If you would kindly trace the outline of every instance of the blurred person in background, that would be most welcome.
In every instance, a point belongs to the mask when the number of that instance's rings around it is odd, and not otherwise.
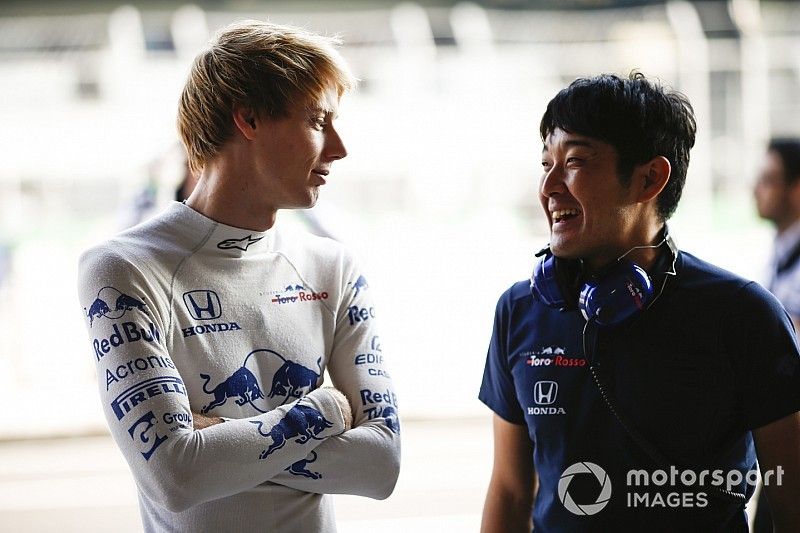
[[[796,330],[800,324],[800,138],[779,138],[770,141],[754,189],[754,195],[759,216],[773,223],[776,232],[766,287],[781,301],[791,317]]]
[[[765,285],[782,303],[791,317],[796,331],[800,322],[800,138],[776,138],[769,142],[754,189],[754,196],[759,216],[769,221],[775,226],[776,232],[767,280]],[[772,523],[765,491],[761,487],[755,518],[754,533],[772,532]]]
[[[538,193],[549,224],[551,240],[531,279],[515,283],[499,300],[479,398],[494,411],[494,465],[483,513],[483,533],[538,531],[748,531],[744,507],[756,484],[748,475],[758,464],[775,474],[767,488],[777,532],[800,531],[800,361],[790,321],[776,299],[764,289],[677,249],[665,226],[680,198],[697,129],[693,111],[686,98],[635,73],[625,80],[610,74],[577,80],[550,100],[540,125],[543,170]],[[719,471],[724,479],[711,479],[711,471]]]
[[[332,40],[295,28],[247,20],[224,28],[194,63],[179,104],[178,125],[192,171],[200,180],[185,203],[174,202],[166,211],[83,253],[79,264],[79,294],[92,344],[103,408],[113,437],[128,462],[138,487],[141,516],[146,531],[336,531],[330,494],[343,493],[382,499],[392,493],[399,471],[400,430],[393,387],[385,369],[369,285],[352,255],[337,242],[303,233],[290,233],[275,222],[279,210],[312,207],[335,162],[348,154],[334,124],[340,97],[355,83]],[[320,388],[326,369],[334,387]]]

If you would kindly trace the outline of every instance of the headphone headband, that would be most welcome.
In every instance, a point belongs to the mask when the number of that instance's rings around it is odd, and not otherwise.
[[[531,291],[534,298],[549,306],[565,311],[579,309],[587,320],[602,325],[614,325],[623,322],[636,314],[649,308],[662,294],[669,276],[677,274],[675,268],[678,255],[678,249],[665,224],[661,233],[662,237],[658,244],[633,247],[588,280],[583,281],[583,261],[559,258],[553,255],[549,246],[537,252],[536,257],[544,256],[537,264],[531,277]],[[658,248],[666,244],[672,257],[668,269],[663,272],[664,280],[656,295],[652,278],[638,265],[625,257],[635,249]]]

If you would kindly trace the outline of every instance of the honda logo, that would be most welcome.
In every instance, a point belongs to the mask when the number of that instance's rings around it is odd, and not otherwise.
[[[218,296],[214,291],[208,290],[197,290],[184,293],[183,298],[186,306],[192,317],[198,320],[206,320],[219,318],[222,313],[220,301]]]
[[[543,405],[549,405],[554,403],[557,399],[558,385],[556,381],[537,381],[534,386],[534,400],[536,404]]]

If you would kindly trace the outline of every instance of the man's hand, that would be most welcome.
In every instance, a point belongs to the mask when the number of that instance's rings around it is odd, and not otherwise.
[[[346,396],[336,388],[332,387],[324,387],[324,390],[328,391],[335,399],[342,413],[344,419],[345,431],[352,429],[353,419],[352,409]]]
[[[193,427],[196,430],[201,430],[211,426],[217,424],[224,422],[223,418],[217,417],[209,417],[192,411]]]
[[[345,431],[352,429],[353,418],[352,409],[346,396],[336,388],[332,387],[325,387],[324,389],[329,392],[337,403],[342,413],[344,419]],[[201,430],[214,425],[225,422],[221,417],[209,417],[196,412],[192,412],[193,426],[194,430]]]
[[[769,484],[765,483],[764,488],[772,514],[775,533],[795,532],[800,530],[800,464],[800,413],[795,413],[753,431],[759,465],[763,472],[771,471],[774,476]],[[780,471],[781,477],[776,476]]]

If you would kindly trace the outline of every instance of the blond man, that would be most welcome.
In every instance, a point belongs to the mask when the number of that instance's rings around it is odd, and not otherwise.
[[[353,78],[331,40],[294,28],[247,20],[224,28],[195,60],[179,104],[178,127],[193,171],[201,178],[185,203],[176,202],[160,215],[87,251],[80,259],[79,293],[90,337],[104,411],[113,436],[129,464],[137,484],[142,520],[146,531],[336,531],[329,494],[344,493],[385,499],[392,492],[399,471],[400,429],[392,384],[384,365],[369,284],[350,254],[336,242],[304,234],[290,234],[275,225],[278,210],[312,207],[334,163],[348,154],[334,125],[340,96],[353,86]],[[327,369],[333,387],[320,387]]]

